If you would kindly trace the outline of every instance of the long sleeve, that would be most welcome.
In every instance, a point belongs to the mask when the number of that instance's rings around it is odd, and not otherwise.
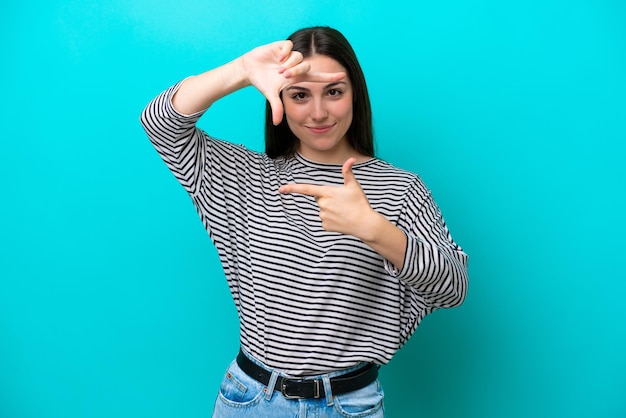
[[[196,122],[204,112],[199,112],[192,115],[183,115],[177,112],[171,104],[171,100],[181,83],[178,83],[160,94],[149,103],[141,114],[141,122],[151,142],[168,167],[184,188],[192,195],[198,193],[202,176],[203,164],[205,160],[205,144],[203,132],[196,127]]]
[[[224,269],[227,274],[237,269],[238,252],[248,246],[247,237],[235,228],[229,219],[245,219],[246,205],[242,200],[247,186],[245,181],[238,181],[245,178],[245,174],[258,166],[260,159],[257,154],[249,152],[243,147],[213,138],[197,127],[196,123],[204,112],[188,115],[179,114],[172,104],[172,97],[182,83],[178,83],[160,94],[150,102],[142,112],[140,120],[151,142],[166,165],[190,196],[204,226],[219,252]],[[232,295],[237,298],[235,290]]]
[[[142,112],[141,121],[153,145],[170,170],[189,194],[204,226],[216,247],[240,320],[240,342],[246,350],[271,365],[294,375],[317,374],[367,361],[386,364],[413,333],[424,316],[438,307],[451,307],[462,302],[467,287],[466,256],[451,239],[439,211],[418,177],[377,159],[357,164],[353,168],[372,206],[405,232],[409,240],[403,271],[397,271],[377,253],[357,238],[323,230],[315,200],[301,195],[281,195],[278,190],[281,184],[298,183],[344,184],[341,166],[308,161],[297,154],[289,158],[270,159],[267,155],[210,136],[195,126],[202,113],[183,115],[176,111],[171,100],[177,89],[176,85],[157,96]]]
[[[398,225],[407,235],[407,246],[403,268],[400,271],[387,262],[386,267],[391,274],[416,290],[420,294],[431,309],[453,307],[462,304],[466,296],[468,285],[468,256],[453,240],[440,211],[429,192],[420,180],[416,180],[409,192]]]

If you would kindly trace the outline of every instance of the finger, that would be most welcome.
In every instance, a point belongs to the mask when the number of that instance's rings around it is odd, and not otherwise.
[[[290,56],[290,52],[292,51],[293,45],[292,41],[288,40],[284,41],[279,41],[280,49],[279,48],[278,58],[279,62],[282,62]]]
[[[304,67],[299,67],[297,66],[292,69],[285,71],[284,76],[291,79],[293,83],[302,82],[319,82],[330,83],[340,81],[346,78],[346,72],[337,72],[333,73],[329,72],[316,72],[310,71]]]
[[[282,121],[284,110],[283,104],[279,96],[275,95],[272,95],[267,97],[271,107],[272,111],[272,119],[274,126],[278,125]]]
[[[356,161],[357,160],[353,157],[345,161],[342,167],[342,174],[344,178],[344,185],[348,185],[352,183],[352,182],[356,182],[356,179],[352,170],[352,167]]]
[[[324,194],[324,186],[320,186],[307,184],[288,184],[280,187],[278,192],[285,194],[293,193],[306,195],[316,197],[322,197]]]
[[[283,74],[286,77],[290,77],[296,74],[304,74],[310,70],[310,64],[304,60],[303,55],[297,51],[293,51],[290,55],[285,62],[284,61],[279,69],[279,73]]]
[[[329,72],[314,72],[308,71],[305,75],[308,81],[319,82],[334,82],[342,80],[346,77],[346,72],[327,73]]]

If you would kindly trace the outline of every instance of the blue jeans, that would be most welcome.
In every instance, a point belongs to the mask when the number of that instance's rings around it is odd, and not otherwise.
[[[213,413],[214,418],[248,417],[257,418],[279,418],[283,417],[296,418],[350,418],[355,417],[366,418],[377,418],[384,417],[383,399],[384,395],[382,388],[378,380],[363,388],[346,394],[333,395],[330,389],[330,378],[348,373],[359,368],[362,364],[349,369],[317,376],[310,376],[311,379],[323,379],[326,397],[321,399],[287,399],[278,391],[274,390],[276,379],[280,374],[252,357],[247,356],[254,362],[273,373],[268,386],[263,385],[243,372],[234,360],[230,365],[221,384]]]

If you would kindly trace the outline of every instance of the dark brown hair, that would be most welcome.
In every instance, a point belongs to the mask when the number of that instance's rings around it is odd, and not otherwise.
[[[350,144],[357,152],[370,157],[374,157],[374,144],[370,101],[364,75],[353,49],[345,37],[338,31],[329,27],[316,26],[299,30],[292,34],[288,39],[293,42],[293,50],[298,51],[306,58],[315,54],[327,56],[335,60],[345,68],[352,84],[353,94],[353,120],[347,132],[347,138]],[[291,131],[284,116],[279,125],[273,125],[271,107],[267,101],[266,106],[265,141],[267,155],[271,158],[291,155],[297,150],[298,139]]]

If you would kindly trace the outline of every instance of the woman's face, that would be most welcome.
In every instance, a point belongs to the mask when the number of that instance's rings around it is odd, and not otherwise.
[[[283,100],[286,119],[290,129],[299,140],[297,150],[304,157],[310,160],[319,162],[340,164],[353,155],[354,151],[347,141],[346,134],[352,122],[353,114],[352,95],[353,95],[351,83],[347,76],[334,83],[310,82],[305,81],[292,84],[283,90]],[[311,66],[310,72],[347,73],[346,69],[334,59],[324,55],[314,55],[305,59]]]

